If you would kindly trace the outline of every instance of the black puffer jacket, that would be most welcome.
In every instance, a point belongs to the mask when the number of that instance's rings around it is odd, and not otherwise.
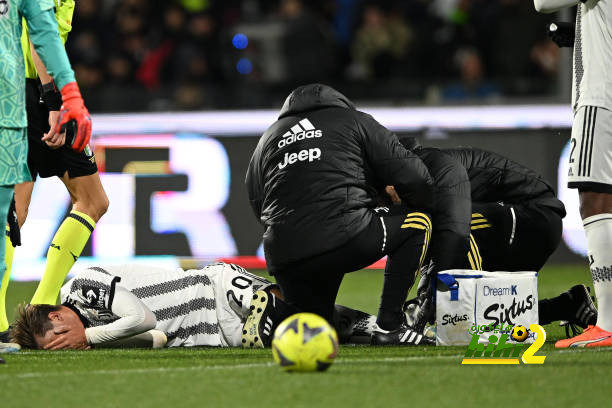
[[[557,198],[553,187],[536,172],[499,154],[475,148],[455,148],[453,149],[442,149],[443,152],[459,162],[467,171],[471,187],[471,197],[473,202],[501,202],[513,204],[523,204],[530,202],[552,209],[563,218],[566,214],[564,204]]]
[[[268,265],[271,270],[339,247],[361,232],[372,219],[371,209],[377,205],[377,192],[387,185],[394,185],[399,195],[408,204],[425,212],[430,208],[432,180],[423,162],[400,144],[396,136],[373,119],[370,115],[357,111],[346,97],[328,86],[317,84],[310,84],[296,89],[286,99],[278,120],[262,136],[252,156],[246,176],[246,181],[251,206],[265,228],[264,237],[264,248]]]
[[[522,204],[531,203],[550,208],[563,218],[566,214],[564,204],[556,197],[554,189],[536,172],[499,154],[471,147],[463,147],[446,149],[424,148],[411,136],[405,136],[400,140],[403,145],[421,158],[434,180],[434,196],[432,213],[434,233],[430,247],[430,254],[435,263],[436,271],[462,267],[469,247],[469,243],[472,202],[488,203],[502,202],[510,204]]]

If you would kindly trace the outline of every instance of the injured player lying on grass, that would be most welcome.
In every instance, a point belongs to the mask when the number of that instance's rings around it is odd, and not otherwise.
[[[21,308],[18,319],[11,328],[12,339],[26,349],[85,349],[101,347],[141,347],[150,348],[203,346],[260,348],[269,346],[274,329],[288,312],[276,285],[235,265],[216,263],[199,270],[166,269],[139,265],[126,265],[102,268],[95,267],[79,271],[61,290],[61,305],[31,305]],[[369,343],[371,335],[376,328],[376,316],[338,305],[335,309],[334,323],[342,343]],[[565,318],[574,320],[579,310],[584,309],[583,302],[577,302]],[[415,333],[415,344],[434,344],[433,340]]]
[[[199,270],[166,269],[141,265],[128,265],[105,267],[94,267],[80,271],[61,288],[61,305],[30,305],[20,308],[18,319],[11,327],[11,339],[25,348],[42,349],[87,349],[91,347],[150,347],[211,346],[232,347],[241,345],[242,327],[248,314],[254,292],[260,289],[266,289],[270,292],[276,291],[273,284],[233,264],[216,263]]]
[[[233,264],[215,263],[198,270],[168,269],[135,264],[105,267],[92,267],[80,271],[60,289],[61,305],[40,304],[21,307],[16,321],[11,327],[11,339],[23,348],[55,350],[64,349],[116,348],[135,347],[148,348],[204,346],[261,348],[269,346],[273,330],[286,315],[298,312],[283,304],[281,293],[276,285]],[[340,308],[349,314],[342,321],[351,321],[358,335],[364,335],[358,327],[374,325],[376,317],[346,308]],[[257,316],[255,326],[251,325],[250,336],[245,336],[245,322],[254,322]],[[259,319],[263,310],[259,306],[266,308],[265,319]],[[433,344],[427,338],[424,343]]]

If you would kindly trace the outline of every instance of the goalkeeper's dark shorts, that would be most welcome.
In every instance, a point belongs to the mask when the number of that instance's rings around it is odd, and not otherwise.
[[[555,251],[559,244],[562,232],[562,217],[553,209],[534,202],[529,202],[522,204],[473,203],[472,212],[470,248],[465,267],[490,271],[539,271],[551,254]]]
[[[367,267],[386,255],[388,256],[385,272],[385,282],[398,282],[387,290],[389,285],[385,283],[381,300],[381,308],[391,307],[401,311],[401,307],[420,267],[426,256],[431,232],[431,222],[428,215],[421,212],[412,210],[404,206],[394,206],[390,208],[379,208],[366,228],[344,245],[321,254],[289,264],[271,271],[282,291],[285,301],[298,310],[319,314],[331,322],[336,298],[344,274]]]
[[[55,176],[61,177],[67,172],[70,178],[85,176],[98,172],[94,154],[88,144],[82,152],[76,152],[68,146],[63,146],[57,149],[51,149],[41,139],[49,130],[48,116],[49,112],[45,105],[41,101],[38,81],[33,79],[26,79],[26,103],[28,126],[28,165],[33,181],[38,176],[45,178]]]

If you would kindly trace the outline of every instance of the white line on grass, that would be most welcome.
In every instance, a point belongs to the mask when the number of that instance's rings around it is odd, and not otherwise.
[[[593,352],[599,352],[603,353],[608,352],[612,352],[612,347],[582,347],[580,348],[570,348],[559,350],[555,350],[555,353],[570,354],[574,353]]]
[[[225,370],[248,369],[274,366],[276,364],[272,362],[265,363],[255,363],[201,366],[175,367],[138,368],[126,369],[110,369],[74,371],[38,372],[7,374],[0,374],[0,380],[20,378],[33,378],[53,376],[76,375],[109,375],[142,374],[158,372],[166,373],[171,372],[204,371],[209,370]],[[464,356],[461,354],[455,355],[432,355],[401,357],[395,357],[352,359],[340,359],[334,364],[357,364],[386,363],[405,362],[422,360],[441,359],[458,359]]]

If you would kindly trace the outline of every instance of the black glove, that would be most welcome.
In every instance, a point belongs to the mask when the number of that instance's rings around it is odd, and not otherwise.
[[[21,239],[20,232],[16,210],[14,196],[10,205],[10,206],[7,218],[7,222],[10,228],[9,237],[14,248],[21,245]]]
[[[421,274],[421,279],[417,288],[417,297],[406,301],[403,306],[403,311],[406,317],[408,325],[418,332],[423,334],[426,324],[433,324],[435,321],[435,315],[436,309],[433,300],[433,293],[436,276],[435,267],[431,261],[429,265],[422,267]]]
[[[566,22],[553,22],[548,25],[548,34],[552,41],[556,43],[560,48],[565,47],[574,47],[575,31],[575,24]]]

